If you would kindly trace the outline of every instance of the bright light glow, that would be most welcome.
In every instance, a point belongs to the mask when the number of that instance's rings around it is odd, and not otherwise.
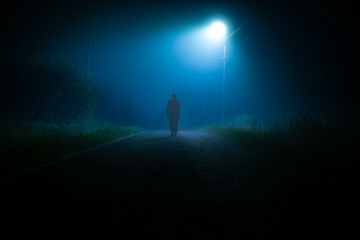
[[[227,31],[226,27],[224,23],[219,21],[215,21],[210,27],[208,31],[208,33],[209,37],[213,40],[220,40],[225,38],[226,32]]]

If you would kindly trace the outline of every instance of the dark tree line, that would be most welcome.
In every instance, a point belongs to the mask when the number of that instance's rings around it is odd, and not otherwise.
[[[60,60],[42,61],[44,60],[34,60],[30,61],[24,61],[8,64],[1,65],[2,84],[0,92],[1,116],[2,120],[39,121],[44,121],[58,123],[67,123],[76,122],[92,118],[96,105],[99,94],[97,87],[89,77],[75,66]]]

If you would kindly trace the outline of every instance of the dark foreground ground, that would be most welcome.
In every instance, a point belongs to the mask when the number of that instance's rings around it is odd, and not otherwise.
[[[189,131],[180,132],[178,137],[170,138],[165,130],[140,134],[97,149],[85,152],[47,166],[41,167],[1,184],[1,234],[9,237],[1,239],[14,239],[18,236],[23,236],[52,239],[58,238],[133,239],[266,239],[322,238],[336,235],[343,236],[349,234],[352,226],[342,226],[349,219],[342,219],[342,208],[338,207],[330,186],[321,181],[298,179],[296,170],[284,166],[273,159],[242,149],[231,142],[221,138],[199,132]]]

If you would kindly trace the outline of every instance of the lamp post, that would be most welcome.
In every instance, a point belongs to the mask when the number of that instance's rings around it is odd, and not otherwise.
[[[223,42],[223,69],[222,90],[222,123],[225,124],[225,82],[226,56],[226,39],[227,39],[239,31],[241,27],[241,25],[239,26],[233,31],[230,34],[226,35],[227,29],[225,24],[219,21],[215,21],[217,22],[212,23],[208,31],[210,38],[214,39],[215,40],[222,40]]]
[[[226,34],[227,30],[225,24],[219,21],[215,21],[217,22],[212,23],[208,31],[209,37],[214,40],[222,40],[223,42],[223,47],[224,51],[223,56],[223,70],[222,89],[222,122],[224,125],[225,121],[225,77],[226,57]]]
[[[225,122],[225,75],[226,59],[226,37],[224,40],[224,45],[223,49],[224,47],[223,64],[223,73],[222,90],[222,123],[224,126]]]

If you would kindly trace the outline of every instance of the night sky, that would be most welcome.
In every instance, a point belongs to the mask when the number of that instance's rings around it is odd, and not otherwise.
[[[40,58],[44,59],[63,58],[86,71],[90,35],[91,43],[90,74],[101,90],[102,94],[97,112],[101,118],[120,123],[162,128],[166,125],[165,111],[167,102],[172,93],[176,93],[182,105],[182,127],[195,127],[221,120],[222,44],[212,45],[200,40],[196,34],[199,29],[205,28],[214,20],[224,20],[230,31],[242,24],[241,30],[227,41],[228,58],[226,67],[225,98],[227,119],[246,112],[262,117],[296,113],[301,109],[322,114],[352,116],[358,112],[358,93],[354,83],[359,79],[357,64],[359,30],[355,5],[344,1],[333,4],[326,1],[239,1],[153,1],[149,2],[133,1],[64,1],[27,1],[13,2],[7,7],[2,7],[0,48],[2,63],[22,59]],[[1,85],[6,89],[6,81]]]

